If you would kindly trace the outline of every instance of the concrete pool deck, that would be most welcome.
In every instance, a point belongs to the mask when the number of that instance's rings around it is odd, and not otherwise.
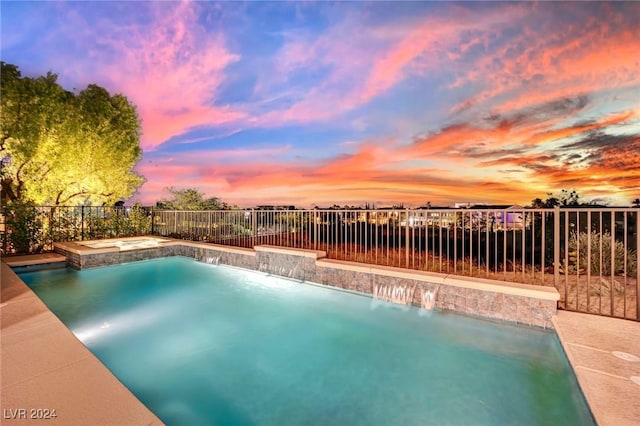
[[[553,319],[554,326],[597,423],[601,426],[629,426],[638,425],[640,421],[640,322],[565,311],[559,311]],[[623,357],[617,357],[614,353]]]
[[[0,273],[0,350],[1,356],[0,397],[2,412],[1,424],[13,425],[42,424],[43,420],[30,417],[31,409],[56,410],[56,418],[46,420],[47,424],[76,425],[159,425],[164,424],[150,411],[94,356],[85,347],[17,276],[9,267],[57,262],[61,259],[49,254],[3,259]],[[561,311],[552,320],[557,333],[597,422],[600,426],[617,426],[636,425],[640,415],[640,383],[636,384],[630,377],[640,377],[640,362],[628,361],[614,356],[612,352],[621,352],[640,357],[640,322]],[[22,408],[26,418],[20,418]]]

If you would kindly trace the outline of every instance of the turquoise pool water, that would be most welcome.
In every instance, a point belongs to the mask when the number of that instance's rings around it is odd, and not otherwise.
[[[19,275],[98,358],[167,425],[590,425],[593,421],[555,334],[541,330],[507,325],[439,312],[431,313],[374,302],[371,298],[228,267],[208,265],[180,256],[79,271],[68,269],[23,273]]]

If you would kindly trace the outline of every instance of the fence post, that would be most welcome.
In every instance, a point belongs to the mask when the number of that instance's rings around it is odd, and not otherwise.
[[[176,233],[177,235],[177,211],[174,210],[173,212],[174,218],[174,238]]]
[[[153,208],[153,206],[150,207],[151,225],[151,235],[155,235],[155,212]]]
[[[313,212],[313,223],[314,229],[313,233],[314,237],[313,244],[314,242],[314,250],[318,250],[318,243],[319,239],[318,235],[319,229],[318,211],[314,209]]]
[[[636,320],[640,320],[640,208],[637,207],[635,217],[636,215],[636,223],[635,227],[636,239],[636,302]],[[625,232],[629,232],[626,229]]]
[[[256,216],[257,214],[254,208],[251,209],[252,231],[252,245],[253,247],[256,243],[257,231],[257,218]]]
[[[560,275],[560,207],[555,205],[554,210],[554,216],[553,239],[553,254],[554,258],[553,262],[554,270],[554,285],[556,289],[559,289]]]
[[[81,207],[81,240],[84,241],[85,239],[85,210],[84,212],[85,207],[83,204]]]
[[[405,209],[405,268],[409,268],[410,263],[409,258],[409,234],[410,236],[409,227],[409,208]]]

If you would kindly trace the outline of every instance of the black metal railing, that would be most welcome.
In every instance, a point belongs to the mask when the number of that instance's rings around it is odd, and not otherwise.
[[[53,250],[53,242],[85,240],[152,234],[152,208],[136,206],[131,207],[117,206],[36,206],[21,205],[17,207],[9,205],[3,207],[0,211],[0,233],[2,253],[6,255],[35,253]]]

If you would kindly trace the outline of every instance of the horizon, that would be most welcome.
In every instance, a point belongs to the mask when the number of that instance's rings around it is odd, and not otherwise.
[[[506,210],[512,208],[526,210],[554,209],[554,206],[545,207],[533,207],[531,203],[525,204],[469,203],[465,202],[456,202],[451,205],[409,205],[405,203],[400,203],[392,205],[377,205],[369,203],[361,204],[348,204],[340,205],[336,204],[328,205],[320,205],[314,204],[310,207],[302,207],[291,204],[263,204],[250,206],[246,205],[244,206],[227,204],[229,205],[221,210],[252,210],[275,211],[330,210],[434,210]],[[560,205],[555,206],[561,209],[580,209],[584,208],[603,209],[636,209],[640,207],[631,204],[627,205],[597,204],[587,201],[577,205]],[[154,208],[164,200],[160,200],[149,204],[138,204],[144,208]],[[122,206],[130,208],[140,201],[132,201],[132,203],[126,203]],[[206,209],[201,211],[217,210],[215,209]]]
[[[148,180],[127,203],[153,204],[167,196],[164,187],[194,188],[234,205],[292,205],[309,208],[315,205],[451,205],[456,202],[522,205],[563,189],[579,191],[582,200],[626,206],[640,196],[640,41],[640,3],[421,2],[297,3],[261,2],[2,2],[0,55],[3,61],[17,65],[24,76],[36,77],[52,71],[66,90],[80,90],[93,82],[126,97],[136,105],[141,119],[143,157],[134,169]]]

